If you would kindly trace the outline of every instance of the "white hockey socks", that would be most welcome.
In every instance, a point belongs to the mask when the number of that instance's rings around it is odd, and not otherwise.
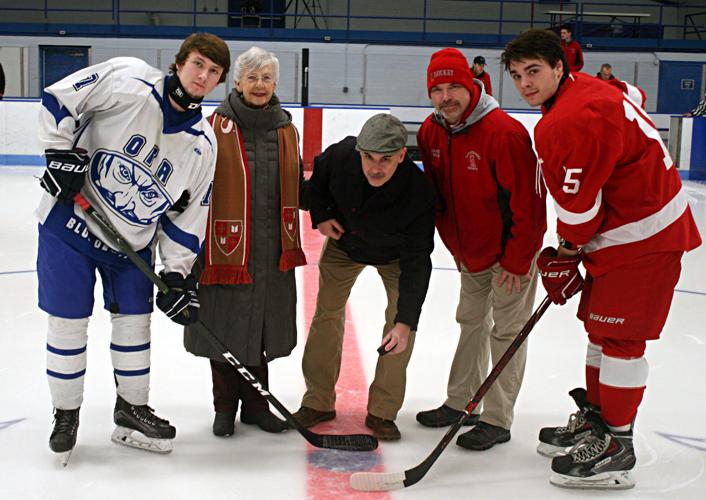
[[[125,400],[134,405],[146,405],[149,397],[150,371],[150,318],[150,314],[131,315],[123,314],[111,314],[112,329],[111,354],[115,377],[117,382],[117,393]]]
[[[84,379],[86,368],[86,358],[88,318],[69,319],[48,315],[47,350],[47,374],[53,406],[58,409],[71,410],[80,407],[83,401]]]

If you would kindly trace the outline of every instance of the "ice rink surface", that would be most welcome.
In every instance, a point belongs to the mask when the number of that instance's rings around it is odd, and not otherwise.
[[[153,315],[151,407],[177,427],[174,452],[166,457],[116,445],[110,441],[115,392],[109,353],[110,325],[97,287],[95,312],[89,327],[88,372],[77,447],[67,468],[61,468],[48,448],[52,411],[45,373],[45,315],[36,307],[36,222],[32,214],[41,192],[34,176],[42,174],[39,168],[0,167],[0,408],[0,500],[53,499],[205,499],[404,498],[541,499],[596,498],[702,500],[706,497],[706,253],[703,246],[684,257],[682,274],[661,341],[648,343],[649,378],[646,394],[636,422],[636,488],[620,492],[563,490],[548,484],[550,462],[535,452],[538,429],[547,425],[563,425],[574,408],[567,391],[583,384],[585,335],[575,315],[578,299],[562,307],[551,306],[530,336],[526,375],[516,408],[511,441],[484,452],[470,452],[451,443],[425,478],[413,487],[388,494],[355,492],[347,486],[349,473],[380,462],[386,472],[400,472],[421,462],[440,440],[445,430],[424,428],[415,422],[416,412],[438,406],[444,401],[447,376],[459,330],[454,318],[460,279],[449,255],[439,241],[433,257],[434,269],[408,374],[407,397],[397,421],[403,436],[402,441],[382,445],[377,453],[357,454],[312,450],[295,430],[275,436],[238,423],[235,436],[222,440],[211,435],[212,414],[210,373],[207,362],[183,351],[181,329],[158,312]],[[367,269],[357,282],[349,304],[366,381],[371,381],[383,320],[384,292],[377,274]],[[304,308],[300,307],[299,345],[291,356],[270,363],[271,392],[293,412],[298,408],[304,385],[300,367],[305,335]],[[706,235],[706,185],[685,182],[701,232]],[[335,432],[339,421],[363,420],[365,395],[343,392],[338,398],[360,401],[353,416],[341,414],[325,432]],[[555,244],[552,209],[546,241]],[[322,486],[320,473],[328,474],[327,486]],[[304,272],[298,270],[301,289]],[[312,258],[307,269],[316,270]],[[306,288],[316,285],[310,277]],[[537,303],[543,297],[539,285]]]

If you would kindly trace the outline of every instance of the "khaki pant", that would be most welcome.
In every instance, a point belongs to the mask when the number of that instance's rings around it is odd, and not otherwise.
[[[345,306],[355,281],[366,265],[354,262],[330,239],[326,239],[319,262],[320,276],[316,310],[309,332],[303,355],[302,366],[307,389],[301,404],[319,411],[334,411],[336,398],[335,387],[340,371],[345,319]],[[415,332],[410,332],[407,350],[397,355],[385,355],[378,358],[375,377],[369,389],[368,404],[368,413],[387,420],[395,420],[404,399],[406,382],[406,368],[410,359],[415,339]],[[398,288],[400,272],[399,263],[395,261],[389,264],[374,266],[382,279],[387,295],[387,304],[383,337],[394,325],[394,319],[397,313]],[[378,355],[372,351],[370,355]]]
[[[456,318],[461,327],[459,340],[452,364],[448,384],[446,405],[457,410],[464,409],[489,373],[489,357],[495,365],[530,317],[534,301],[537,281],[536,266],[534,262],[530,271],[531,278],[522,277],[521,282],[522,292],[508,294],[503,286],[498,286],[497,281],[503,270],[498,263],[485,271],[470,273],[462,266],[460,298]],[[513,419],[513,410],[521,385],[525,367],[527,342],[525,342],[517,351],[486,394],[482,401],[483,406],[481,421],[510,430]]]

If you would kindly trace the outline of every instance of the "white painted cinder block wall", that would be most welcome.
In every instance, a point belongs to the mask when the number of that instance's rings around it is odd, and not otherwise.
[[[38,164],[41,151],[38,140],[38,120],[41,103],[38,99],[25,99],[19,100],[10,99],[0,101],[0,165],[14,164],[9,159],[17,155],[24,157],[36,157],[34,161]],[[324,107],[322,119],[322,147],[325,148],[349,135],[357,135],[364,122],[374,114],[382,112],[391,112],[405,123],[412,134],[416,132],[418,126],[431,112],[431,107]],[[537,111],[513,111],[509,113],[524,125],[532,135],[532,129],[541,116]],[[295,106],[284,107],[293,115],[293,122],[300,132],[303,133],[303,108]],[[669,115],[651,115],[658,128],[663,130],[669,128]],[[219,102],[209,101],[204,107],[204,115],[210,115]],[[31,162],[31,158],[22,158],[23,163]]]
[[[227,41],[233,58],[255,44],[274,52],[280,60],[280,78],[277,93],[283,103],[299,103],[301,99],[301,49],[310,49],[310,76],[309,101],[319,104],[397,106],[429,106],[426,88],[426,70],[430,55],[441,47],[377,45],[337,43],[326,43]],[[40,45],[63,45],[84,46],[89,48],[89,64],[95,64],[117,56],[131,56],[138,57],[166,72],[179,47],[180,40],[87,38],[73,37],[12,37],[0,36],[0,59],[8,79],[7,97],[40,97]],[[647,112],[655,112],[657,103],[660,59],[685,60],[689,54],[672,54],[636,52],[600,52],[586,51],[584,72],[595,75],[603,62],[612,64],[616,75],[630,83],[640,85],[647,93]],[[476,55],[483,55],[487,62],[486,71],[490,74],[496,98],[504,109],[529,109],[526,103],[520,98],[507,74],[500,65],[501,50],[482,49],[464,46],[459,48],[471,62]],[[231,74],[224,85],[219,86],[209,97],[220,101],[233,87]],[[690,55],[706,62],[706,54]]]

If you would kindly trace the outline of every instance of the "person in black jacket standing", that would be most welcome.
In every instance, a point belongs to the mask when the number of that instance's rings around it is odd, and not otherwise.
[[[316,310],[305,347],[302,364],[307,389],[295,418],[306,427],[335,418],[335,387],[340,369],[346,305],[351,289],[362,270],[369,265],[376,268],[383,281],[388,299],[382,343],[386,352],[378,361],[374,380],[369,389],[366,425],[379,440],[395,440],[401,437],[394,421],[404,399],[407,365],[411,356],[418,321],[429,283],[434,232],[434,193],[423,174],[406,153],[407,132],[400,120],[388,114],[377,114],[365,123],[358,137],[349,137],[331,146],[315,160],[310,186],[310,211],[313,225],[326,237],[319,262],[320,276]]]

